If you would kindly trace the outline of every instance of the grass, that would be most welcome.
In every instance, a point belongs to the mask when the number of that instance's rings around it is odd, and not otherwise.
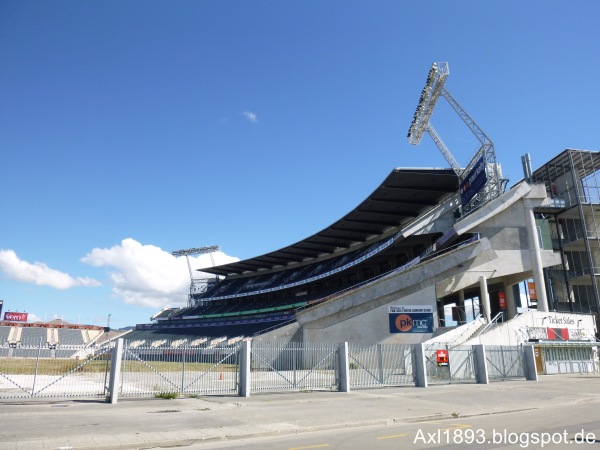
[[[159,392],[154,395],[155,398],[168,399],[174,399],[178,397],[179,395],[178,393],[174,392]]]

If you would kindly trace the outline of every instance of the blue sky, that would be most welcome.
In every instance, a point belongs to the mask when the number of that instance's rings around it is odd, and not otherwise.
[[[105,325],[109,314],[114,328],[141,323],[163,307],[185,304],[190,280],[184,260],[169,256],[172,250],[209,245],[222,246],[216,262],[253,257],[296,242],[332,224],[368,196],[394,167],[449,167],[427,135],[418,148],[407,143],[406,134],[431,62],[448,61],[451,73],[445,86],[494,142],[498,159],[511,185],[522,178],[520,156],[530,152],[535,169],[565,148],[600,150],[600,94],[595,82],[600,69],[599,1],[559,1],[327,1],[44,1],[2,0],[0,9],[0,294],[5,311],[27,311],[33,321],[60,318],[70,322]],[[464,165],[479,146],[458,118],[442,100],[431,119],[458,162]],[[212,264],[207,257],[191,260],[195,267]]]

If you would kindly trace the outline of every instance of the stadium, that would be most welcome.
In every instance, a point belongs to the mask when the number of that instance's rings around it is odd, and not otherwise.
[[[524,178],[508,190],[491,140],[444,87],[449,71],[447,63],[432,64],[407,137],[416,146],[427,133],[447,160],[450,168],[395,168],[365,200],[332,225],[292,245],[250,259],[201,269],[213,278],[197,280],[190,269],[191,283],[187,307],[167,308],[156,313],[148,324],[139,324],[125,335],[130,341],[233,342],[246,340],[308,343],[327,342],[356,342],[374,344],[475,344],[518,345],[529,342],[588,343],[596,341],[600,297],[598,292],[600,187],[596,181],[600,171],[600,152],[566,149],[534,171],[527,155],[523,155]],[[15,356],[29,338],[43,341],[52,356],[71,341],[89,346],[124,334],[97,327],[48,324],[28,324],[7,320],[0,324],[0,338],[5,356]],[[429,121],[439,99],[446,100],[481,144],[476,154],[463,166],[456,161]],[[179,252],[179,256],[215,250],[208,247]]]
[[[599,300],[595,268],[599,257],[595,207],[599,201],[597,181],[599,152],[567,149],[533,172],[527,155],[523,155],[524,179],[508,190],[491,140],[444,87],[449,71],[447,63],[432,64],[408,133],[409,143],[418,144],[425,133],[431,136],[451,168],[395,168],[363,202],[331,226],[295,244],[250,259],[201,270],[214,276],[199,287],[192,277],[188,307],[164,309],[152,317],[152,324],[139,324],[130,336],[144,338],[173,335],[288,340],[302,342],[427,342],[454,329],[471,329],[454,343],[478,338],[480,342],[494,324],[503,323],[511,329],[499,343],[516,344],[544,334],[544,321],[579,324],[579,330],[571,330],[571,336],[595,336]],[[464,167],[458,164],[429,121],[439,99],[444,97],[479,141],[482,147]],[[563,313],[576,316],[559,317]]]

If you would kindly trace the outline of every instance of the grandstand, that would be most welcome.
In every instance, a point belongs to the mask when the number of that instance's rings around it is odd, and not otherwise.
[[[0,321],[0,356],[4,357],[23,358],[41,357],[46,358],[69,358],[83,356],[86,348],[94,346],[104,332],[104,327],[68,324],[62,321],[45,323],[27,323],[7,321]]]
[[[163,310],[153,317],[154,323],[138,325],[132,335],[143,332],[212,336],[251,336],[295,321],[297,313],[395,272],[410,268],[429,253],[472,239],[474,234],[456,235],[443,235],[450,229],[457,211],[458,176],[450,169],[409,169],[399,168],[392,171],[375,191],[351,212],[324,230],[288,247],[255,258],[201,270],[223,279],[205,292],[193,294],[193,305],[184,308]]]

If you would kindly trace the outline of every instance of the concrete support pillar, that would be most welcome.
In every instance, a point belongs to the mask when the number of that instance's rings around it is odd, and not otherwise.
[[[491,319],[491,315],[490,302],[489,294],[487,286],[487,280],[485,275],[481,275],[479,278],[480,289],[480,293],[482,306],[484,310],[483,315],[485,318],[487,323],[490,323]]]
[[[424,344],[415,344],[414,349],[414,353],[415,355],[413,369],[416,387],[427,387],[428,385],[426,365],[426,360]]]
[[[538,236],[537,227],[533,210],[533,205],[526,198],[525,203],[525,211],[529,242],[530,242],[530,249],[531,261],[536,288],[537,298],[537,309],[540,311],[548,311],[548,302],[544,280],[543,269],[541,254],[541,249]]]
[[[485,350],[485,345],[473,345],[474,356],[475,362],[477,383],[482,384],[489,384],[489,377],[487,368],[487,364]]]
[[[250,397],[251,387],[251,341],[247,341],[242,341],[242,345],[240,349],[239,365],[240,377],[239,390],[238,395],[241,397]]]
[[[120,379],[121,365],[123,349],[123,338],[118,338],[115,345],[113,349],[111,363],[109,386],[109,402],[112,404],[117,404],[118,398],[120,387]]]
[[[535,358],[535,353],[533,345],[524,345],[524,364],[526,379],[532,381],[538,381],[538,376]]]
[[[464,303],[465,297],[464,292],[465,291],[461,289],[458,293],[459,297],[457,302],[457,306],[459,314],[459,325],[465,324],[466,322],[466,313]]]
[[[338,351],[339,359],[338,369],[339,391],[342,392],[350,392],[349,366],[348,345],[347,341],[339,344],[339,353]]]
[[[509,320],[517,316],[517,312],[516,303],[515,301],[513,285],[508,284],[504,282],[504,293],[506,301],[506,309],[507,319]]]

